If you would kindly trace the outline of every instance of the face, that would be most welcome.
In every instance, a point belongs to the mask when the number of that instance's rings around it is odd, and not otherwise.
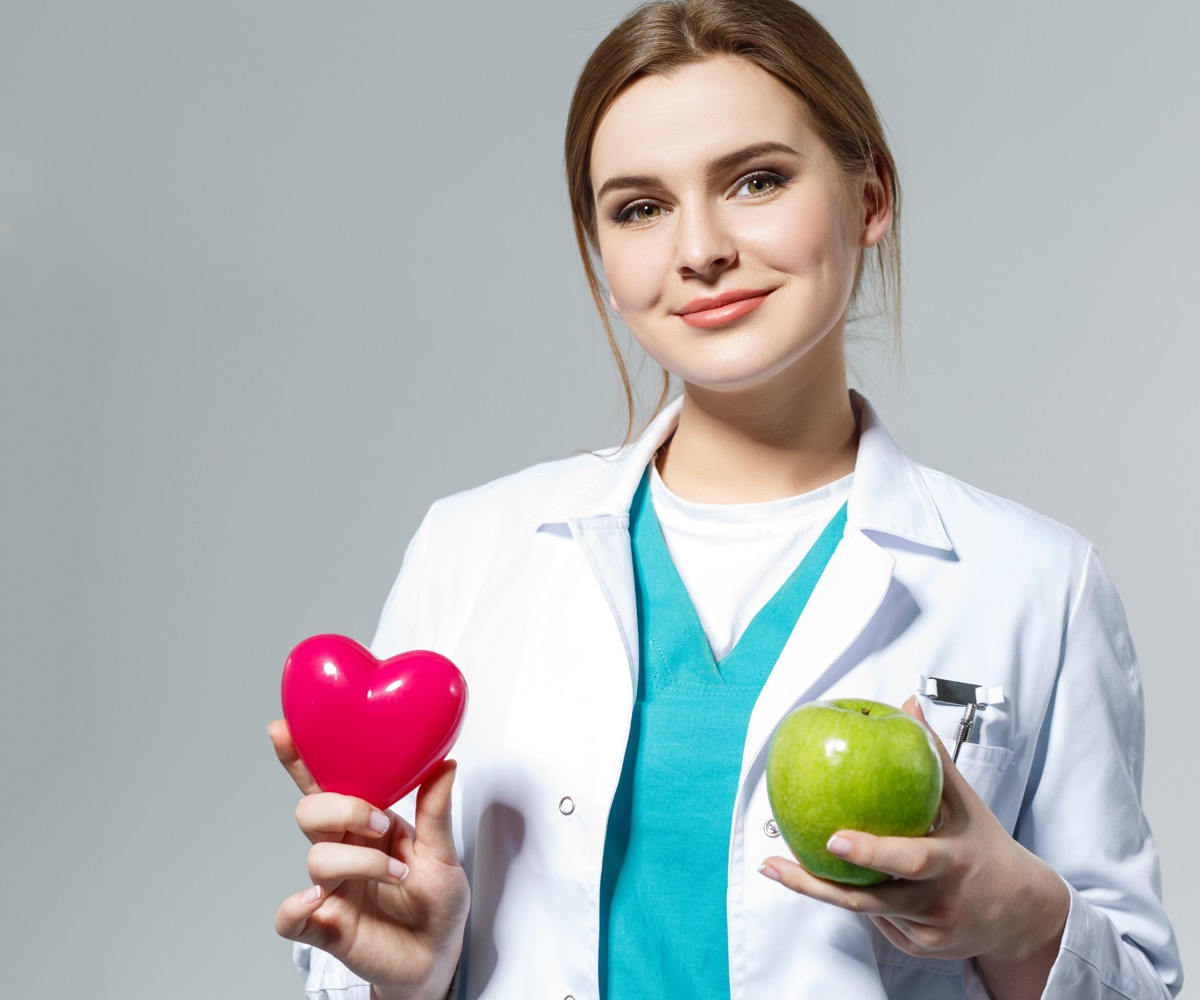
[[[808,121],[806,105],[778,79],[745,60],[722,56],[693,64],[669,75],[645,76],[622,93],[604,116],[594,138],[590,167],[596,199],[598,244],[612,304],[648,355],[689,386],[729,391],[747,389],[825,369],[835,352],[840,370],[842,331],[861,252],[884,237],[891,211],[876,177],[847,178]]]

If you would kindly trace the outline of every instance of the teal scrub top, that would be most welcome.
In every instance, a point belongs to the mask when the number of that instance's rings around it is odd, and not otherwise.
[[[730,653],[716,662],[687,591],[669,556],[649,493],[648,471],[636,491],[629,516],[639,630],[638,686],[621,778],[610,812],[603,862],[601,893],[600,989],[603,1000],[726,1000],[730,996],[726,910],[729,838],[746,732],[755,701],[844,532],[847,507],[843,504],[791,575],[753,619]]]

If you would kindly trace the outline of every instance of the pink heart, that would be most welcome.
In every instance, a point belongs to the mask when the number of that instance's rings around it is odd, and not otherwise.
[[[464,676],[448,658],[426,650],[409,651],[379,662],[364,646],[342,635],[324,634],[305,639],[293,649],[284,666],[282,681],[282,707],[299,755],[323,790],[354,796],[385,810],[418,786],[449,751],[461,727],[466,712],[467,692]]]

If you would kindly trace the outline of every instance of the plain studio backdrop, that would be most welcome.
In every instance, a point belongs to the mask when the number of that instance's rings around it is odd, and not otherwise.
[[[3,594],[0,994],[17,997],[300,997],[301,988],[271,921],[278,899],[307,885],[293,786],[273,758],[264,725],[278,714],[278,677],[288,649],[307,634],[337,630],[368,641],[411,532],[431,500],[531,463],[614,442],[623,430],[618,388],[574,253],[561,166],[561,134],[570,93],[585,56],[627,8],[600,0],[469,4],[4,0],[0,8],[0,421],[3,431]],[[1193,974],[1200,974],[1194,840],[1197,583],[1196,450],[1190,401],[1197,379],[1196,252],[1200,6],[1184,3],[820,0],[812,7],[859,66],[891,131],[904,185],[904,354],[898,364],[880,332],[858,340],[858,379],[913,457],[1071,524],[1094,541],[1124,598],[1142,663],[1148,711],[1145,805],[1163,853],[1165,897]]]

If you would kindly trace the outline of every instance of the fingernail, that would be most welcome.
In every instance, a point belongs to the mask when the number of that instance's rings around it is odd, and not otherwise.
[[[764,863],[758,868],[758,872],[768,878],[777,882],[781,881],[780,873],[774,868]]]
[[[315,902],[321,897],[322,893],[320,886],[314,885],[303,894],[302,899],[302,903],[309,904]]]
[[[397,859],[389,858],[387,868],[389,876],[399,881],[403,881],[408,876],[409,872],[408,867]]]
[[[826,845],[826,849],[831,853],[840,857],[845,857],[849,855],[853,846],[852,840],[834,833],[829,839]]]
[[[378,811],[373,811],[370,816],[369,821],[369,826],[372,831],[381,834],[387,832],[390,826],[390,819],[385,813]]]

